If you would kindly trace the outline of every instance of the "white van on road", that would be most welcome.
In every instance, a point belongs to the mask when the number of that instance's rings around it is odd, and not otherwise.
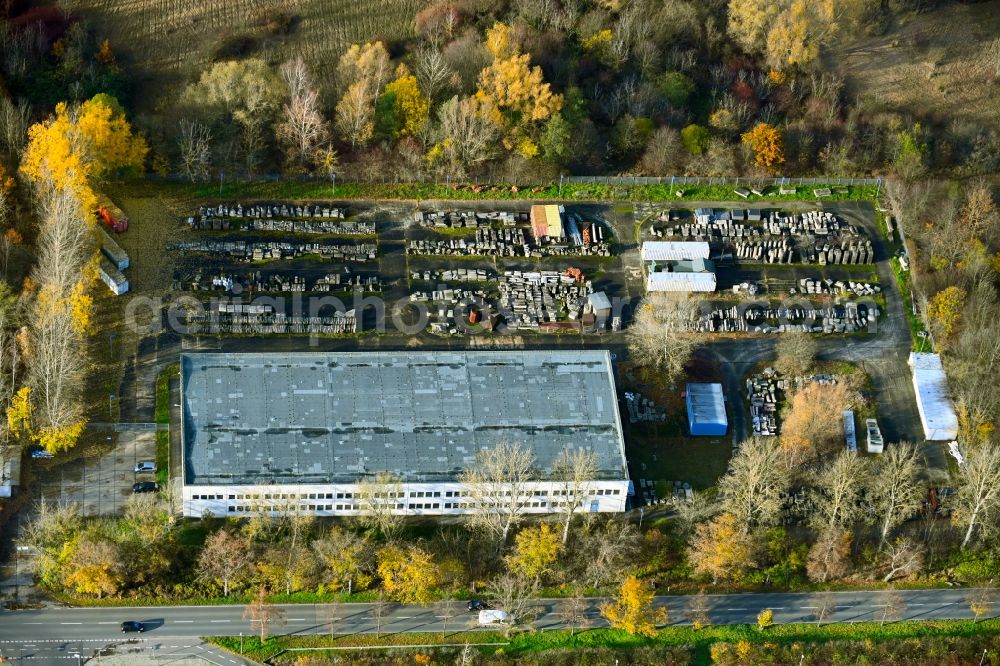
[[[480,626],[486,626],[496,624],[508,623],[509,616],[506,611],[490,609],[479,611],[478,621]]]

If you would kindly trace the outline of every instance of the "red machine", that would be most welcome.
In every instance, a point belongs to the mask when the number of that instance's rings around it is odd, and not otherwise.
[[[127,218],[121,210],[121,209],[108,199],[102,198],[97,212],[101,222],[107,227],[116,233],[123,233],[128,229],[129,223]]]

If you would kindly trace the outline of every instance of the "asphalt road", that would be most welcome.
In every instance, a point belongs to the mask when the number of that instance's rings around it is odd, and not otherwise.
[[[243,617],[242,606],[167,606],[122,608],[46,608],[34,610],[0,611],[0,652],[9,659],[24,659],[26,664],[61,663],[79,653],[83,662],[90,656],[128,651],[164,656],[174,654],[198,654],[212,663],[246,663],[201,642],[201,635],[251,635],[259,630]],[[283,620],[273,624],[272,634],[374,633],[447,632],[457,634],[477,626],[476,614],[465,611],[465,602],[458,601],[426,607],[388,603],[379,622],[374,604],[295,605],[281,606]],[[796,623],[834,622],[881,621],[886,607],[885,592],[854,591],[819,594],[783,593],[708,595],[711,624],[753,624],[761,609],[773,610],[775,624]],[[899,591],[903,602],[897,619],[915,620],[972,619],[966,598],[970,590],[954,589]],[[532,605],[533,627],[543,630],[569,626],[566,600],[538,600]],[[688,624],[688,596],[660,596],[655,603],[668,609],[671,624]],[[606,626],[598,611],[602,598],[585,599],[585,620],[577,626],[597,627]],[[120,634],[119,625],[125,619],[145,622],[148,630],[142,634]]]

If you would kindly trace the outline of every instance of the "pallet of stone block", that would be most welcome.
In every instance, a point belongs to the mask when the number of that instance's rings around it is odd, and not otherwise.
[[[317,255],[324,259],[338,259],[348,261],[363,262],[376,259],[377,246],[373,243],[350,244],[304,243],[269,241],[222,241],[201,240],[181,243],[175,247],[184,252],[218,255],[246,261],[265,261],[292,258],[310,255]]]

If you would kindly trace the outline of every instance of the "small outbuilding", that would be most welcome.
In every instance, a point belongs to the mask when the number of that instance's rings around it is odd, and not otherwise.
[[[911,352],[908,362],[911,368],[918,410],[926,440],[931,441],[948,441],[956,439],[958,435],[958,419],[949,392],[946,377],[939,354]]]
[[[533,205],[530,210],[530,219],[533,236],[537,239],[545,237],[555,239],[560,239],[565,237],[562,218],[564,210],[563,206],[553,205]]]
[[[686,387],[686,403],[691,436],[725,436],[728,426],[723,389],[721,383],[689,383]]]

